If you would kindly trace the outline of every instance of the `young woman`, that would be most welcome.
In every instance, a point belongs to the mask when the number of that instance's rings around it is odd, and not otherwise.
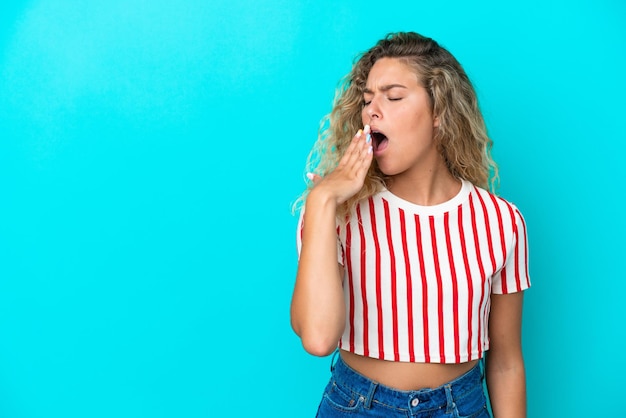
[[[526,227],[517,207],[487,191],[498,171],[490,155],[491,145],[472,84],[456,59],[435,41],[414,33],[390,34],[359,58],[340,89],[327,125],[309,158],[311,184],[303,196],[304,203],[298,234],[300,256],[291,310],[292,325],[307,352],[322,357],[340,351],[318,410],[318,417],[352,416],[357,417],[489,417],[482,382],[485,374],[494,417],[525,417],[525,377],[521,343],[522,291],[529,287]]]

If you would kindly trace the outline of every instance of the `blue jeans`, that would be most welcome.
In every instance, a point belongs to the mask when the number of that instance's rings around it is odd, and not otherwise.
[[[326,388],[317,413],[317,418],[338,417],[401,417],[420,418],[433,417],[476,418],[489,417],[483,385],[484,376],[480,362],[468,372],[454,380],[434,389],[425,389],[414,391],[401,391],[379,384],[360,374],[345,364],[340,356],[332,369],[332,376]]]

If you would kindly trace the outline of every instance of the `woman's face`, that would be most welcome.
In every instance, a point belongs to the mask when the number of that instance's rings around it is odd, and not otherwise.
[[[364,92],[364,107],[362,111],[362,122],[371,126],[373,151],[379,167],[384,174],[390,176],[406,176],[413,177],[433,168],[443,160],[433,139],[433,132],[439,121],[432,115],[430,99],[427,90],[421,85],[415,72],[404,63],[394,58],[380,58],[373,66],[369,73]]]

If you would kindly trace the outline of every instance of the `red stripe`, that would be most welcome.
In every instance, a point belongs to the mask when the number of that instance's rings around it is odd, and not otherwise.
[[[527,239],[528,241],[526,226],[525,222],[523,217],[519,211],[517,211],[523,230],[523,237],[524,239],[522,248],[524,249],[525,259],[524,259],[526,287],[530,287],[530,283],[528,271],[529,266],[528,265],[528,260]]]
[[[415,222],[418,253],[419,259],[420,273],[422,284],[422,303],[423,339],[425,359],[425,363],[430,363],[429,326],[428,305],[428,290],[423,251],[420,224],[420,220],[418,215],[414,215]]]
[[[374,203],[372,198],[369,199],[370,216],[371,226],[375,249],[375,266],[376,288],[377,313],[378,325],[378,343],[379,359],[384,359],[383,321],[382,298],[381,267],[381,258],[380,245],[378,237],[378,233],[376,227],[376,219]]]
[[[444,213],[444,225],[448,257],[450,268],[452,287],[453,318],[454,334],[454,342],[455,362],[460,363],[460,357],[459,314],[458,307],[459,301],[458,286],[453,254],[449,226],[449,212]]]
[[[480,192],[477,193],[477,194],[482,206],[485,223],[485,230],[487,234],[487,240],[488,238],[487,246],[492,264],[492,272],[496,271],[495,251],[491,231],[491,224],[487,210],[485,201],[484,201]],[[485,280],[489,280],[488,288],[491,289],[491,276],[488,278],[483,275],[480,306],[483,308],[479,325],[485,330],[483,339],[488,340],[488,336],[487,332],[488,328],[488,323],[490,308],[490,297],[485,302]],[[499,210],[496,204],[496,213],[499,214]],[[487,193],[493,200],[494,195]],[[498,225],[501,233],[501,224]],[[482,337],[479,332],[479,341]],[[483,341],[484,344],[489,341]],[[500,270],[505,273],[504,269]],[[486,305],[483,307],[483,302]],[[479,307],[479,314],[481,313]]]
[[[487,236],[488,245],[490,260],[492,264],[492,271],[495,272],[496,270],[496,263],[495,256],[493,248],[493,243],[490,226],[488,213],[485,202],[482,197],[480,192],[477,192],[477,195],[480,201],[483,212],[483,214]],[[483,273],[483,275],[483,281],[485,278]]]
[[[409,362],[415,362],[414,334],[413,323],[412,281],[407,242],[406,237],[406,231],[405,214],[403,210],[399,208],[402,245],[405,264],[407,295],[407,315],[408,333],[409,355]]]
[[[365,238],[363,224],[360,209],[360,205],[357,205],[356,209],[357,215],[360,238],[360,263],[361,285],[361,293],[363,308],[363,338],[364,356],[369,357],[369,345],[368,312],[368,308],[366,288],[366,277]]]
[[[394,360],[399,361],[398,323],[398,315],[397,292],[395,254],[393,242],[391,234],[391,222],[389,210],[389,205],[387,201],[383,199],[387,241],[390,254],[390,271],[392,307],[393,333],[393,338]]]
[[[458,225],[460,236],[460,246],[462,250],[463,259],[466,277],[467,278],[468,296],[467,325],[468,337],[467,351],[468,361],[472,361],[472,346],[473,328],[472,324],[473,316],[473,293],[472,278],[466,246],[466,241],[463,222],[462,206],[459,206],[458,219]]]
[[[498,203],[495,196],[490,194],[492,200],[496,211],[500,235],[500,239],[502,254],[503,263],[507,262],[506,261],[506,247],[504,233],[504,228],[502,216]],[[508,286],[506,278],[506,269],[504,266],[501,271],[502,291],[506,295],[508,292]]]
[[[485,270],[482,261],[476,221],[476,217],[472,194],[470,194],[469,198],[472,227],[474,238],[474,244],[481,277],[481,293],[479,305],[478,332],[477,338],[479,342],[478,347],[478,358],[482,357],[483,346],[482,341],[482,323],[486,314],[486,310],[483,317],[481,314],[480,310],[483,305],[485,297]],[[488,221],[486,212],[479,192],[477,194],[483,206],[486,222]],[[489,231],[488,236],[490,237]]]
[[[349,346],[351,352],[355,352],[355,339],[354,332],[355,325],[354,320],[355,312],[354,301],[355,303],[354,293],[354,289],[351,254],[351,227],[348,222],[346,225],[346,244],[345,253],[346,261],[345,265],[347,270],[348,275],[349,297],[349,302],[350,306],[349,313],[349,325],[350,329],[349,338]]]
[[[511,205],[507,205],[509,210],[510,215],[512,224],[512,227],[515,239],[515,246],[514,250],[515,256],[515,276],[516,290],[517,292],[521,291],[521,280],[519,268],[520,264],[519,263],[519,235],[517,225],[515,218],[515,214]]]
[[[342,255],[341,253],[342,258],[342,262],[345,267],[346,259],[346,255],[345,255],[343,247],[342,248]],[[336,231],[337,237],[340,237],[341,235],[341,230],[340,225],[337,225],[336,227]],[[343,334],[339,341],[339,348],[343,348]],[[344,283],[343,281],[343,278],[341,278],[342,282],[342,288]],[[351,290],[350,288],[350,292],[351,294]]]
[[[437,288],[438,292],[437,299],[438,323],[439,337],[439,342],[440,362],[445,364],[445,339],[443,319],[443,287],[438,255],[436,235],[434,221],[434,216],[429,216],[430,229],[434,264],[437,282]]]
[[[343,247],[341,247],[341,256],[342,262],[345,266],[345,255]],[[337,237],[340,237],[341,235],[341,229],[339,225],[337,225],[336,230]]]

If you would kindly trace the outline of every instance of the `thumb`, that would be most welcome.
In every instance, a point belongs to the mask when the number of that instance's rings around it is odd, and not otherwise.
[[[310,180],[315,184],[322,180],[322,177],[316,174],[310,172],[306,174],[306,177]]]

